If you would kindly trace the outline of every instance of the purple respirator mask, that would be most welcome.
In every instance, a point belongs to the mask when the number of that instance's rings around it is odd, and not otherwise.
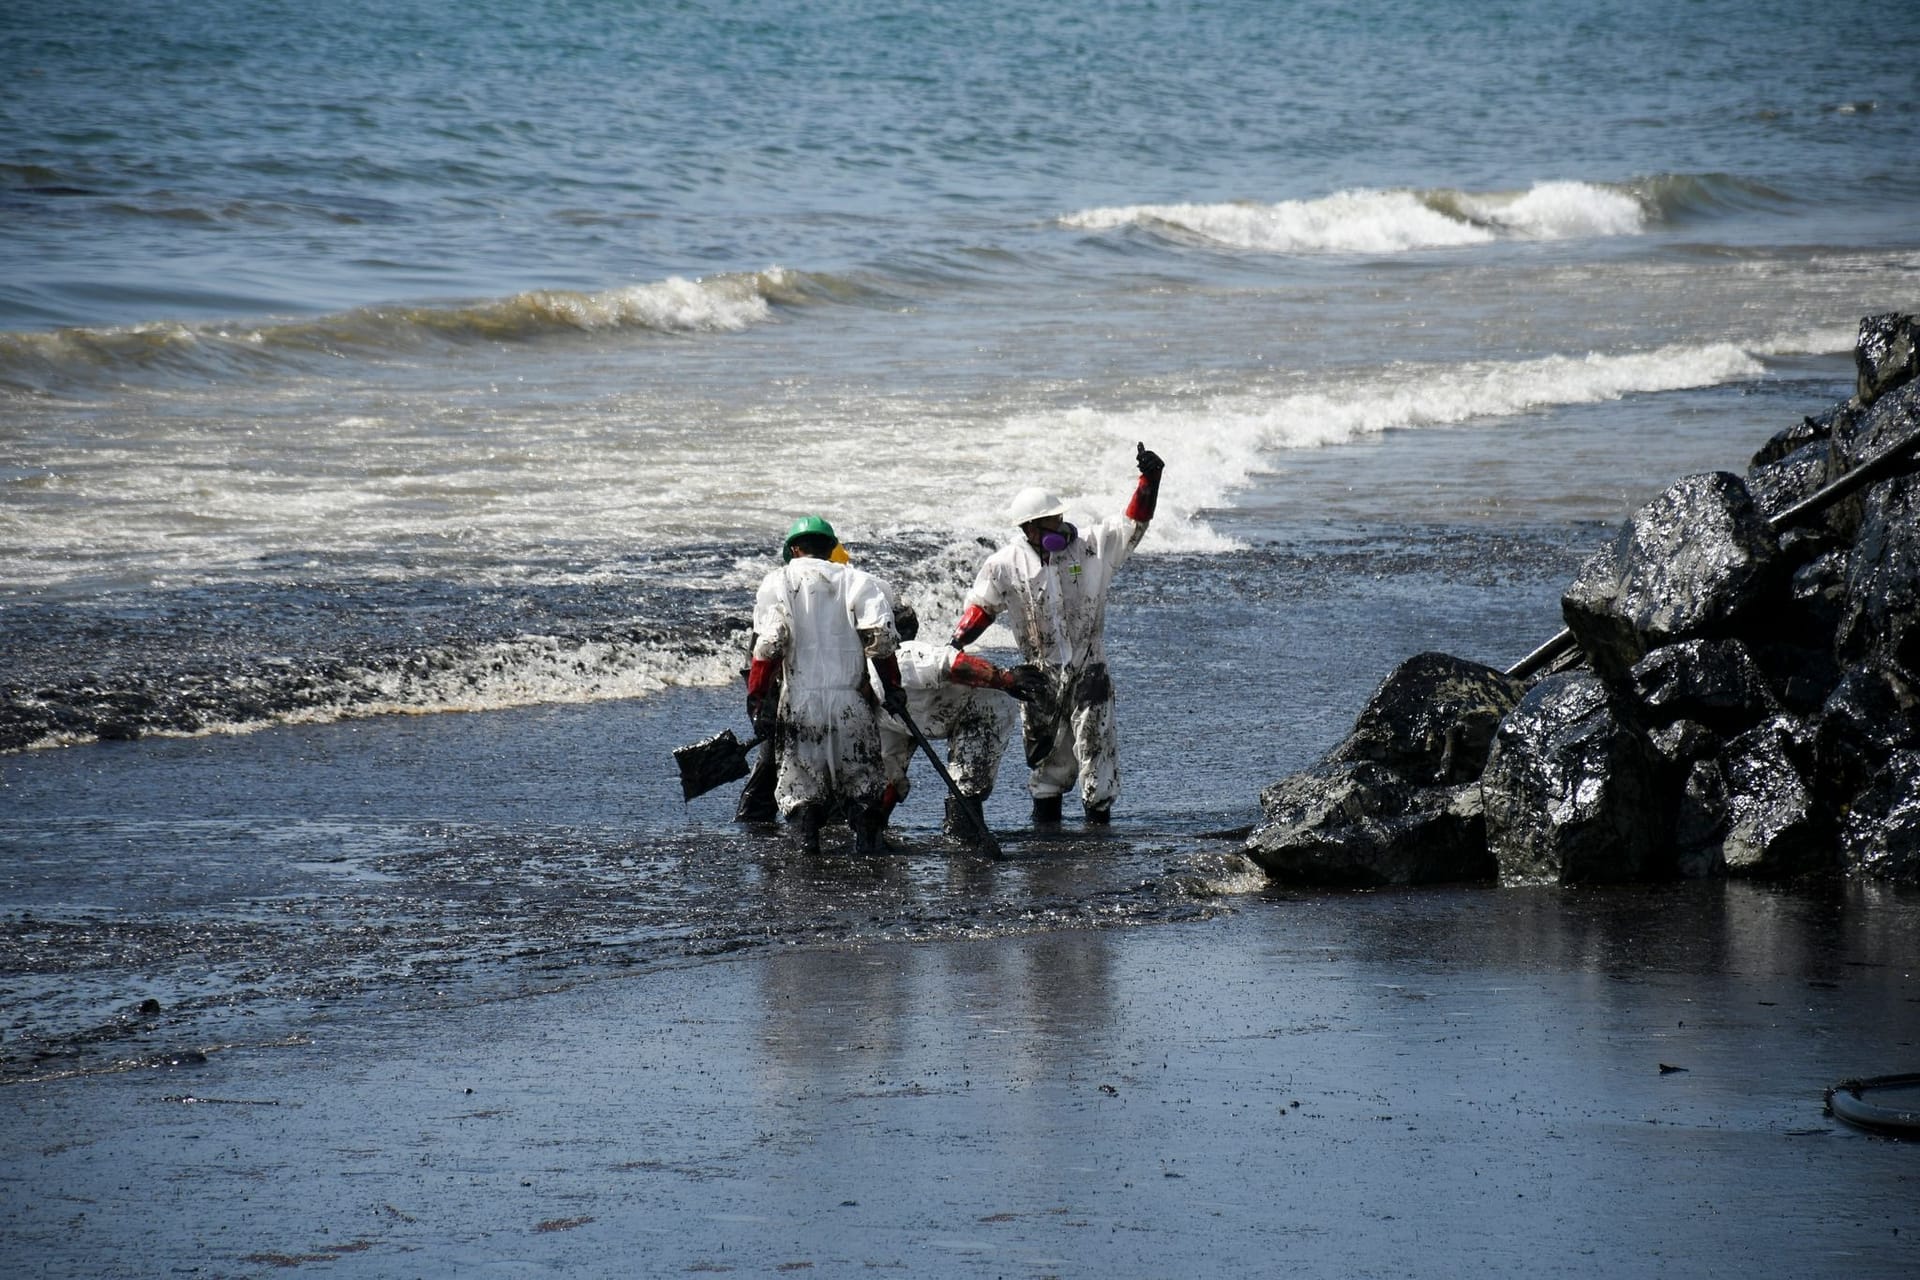
[[[1047,553],[1057,553],[1067,548],[1071,543],[1074,531],[1072,525],[1065,525],[1058,529],[1045,533],[1041,540],[1041,546]]]

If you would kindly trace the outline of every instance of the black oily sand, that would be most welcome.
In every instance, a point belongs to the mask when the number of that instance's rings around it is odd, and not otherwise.
[[[683,804],[671,749],[745,723],[738,686],[600,704],[287,726],[239,736],[153,737],[0,757],[0,1153],[11,1187],[0,1211],[10,1254],[35,1275],[467,1274],[483,1268],[590,1275],[899,1271],[945,1275],[1358,1274],[1910,1275],[1918,1204],[1912,1146],[1852,1132],[1821,1113],[1834,1080],[1913,1069],[1920,1052],[1915,894],[1867,885],[1783,890],[1727,882],[1619,889],[1312,894],[1264,889],[1220,832],[1258,821],[1257,790],[1330,746],[1393,664],[1425,648],[1507,663],[1558,629],[1557,592],[1604,530],[1322,526],[1221,557],[1140,556],[1116,585],[1109,626],[1123,749],[1123,795],[1111,830],[1032,833],[1012,755],[986,811],[1009,856],[990,862],[943,838],[939,790],[923,771],[880,859],[854,859],[834,828],[824,858],[801,858],[777,831],[731,824],[732,788]]]

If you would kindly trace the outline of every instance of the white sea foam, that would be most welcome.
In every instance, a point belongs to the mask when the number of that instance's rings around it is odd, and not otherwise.
[[[1612,187],[1572,181],[1541,182],[1525,192],[1515,195],[1460,195],[1457,204],[1477,220],[1529,239],[1555,239],[1635,235],[1645,229],[1649,213],[1636,197]]]
[[[1401,366],[1322,380],[1320,385],[1294,390],[1216,396],[1183,408],[1154,407],[1116,412],[1077,409],[1016,419],[1008,424],[1009,435],[1038,462],[1041,482],[1059,482],[1074,511],[1110,512],[1129,477],[1132,441],[1146,441],[1165,456],[1180,483],[1167,486],[1150,546],[1157,550],[1208,551],[1230,544],[1205,521],[1206,510],[1232,506],[1235,493],[1272,468],[1283,451],[1336,446],[1392,430],[1455,424],[1756,378],[1765,371],[1759,355],[1807,350],[1821,335],[1807,335],[1754,350],[1727,343],[1671,346],[1640,353],[1555,356],[1517,362],[1484,362],[1451,367]],[[1082,459],[1101,459],[1088,486]],[[1073,470],[1056,460],[1073,458]]]
[[[1135,483],[1134,445],[1141,440],[1165,456],[1174,482],[1166,485],[1144,553],[1221,551],[1238,545],[1213,527],[1207,513],[1234,506],[1237,494],[1273,471],[1287,451],[1335,447],[1386,432],[1498,419],[1640,395],[1719,385],[1762,377],[1764,355],[1845,350],[1853,336],[1836,328],[1745,346],[1727,343],[1668,346],[1648,351],[1442,366],[1410,364],[1339,373],[1253,391],[1172,398],[1171,402],[1117,409],[1082,407],[1009,415],[997,425],[980,427],[963,442],[908,429],[901,434],[918,440],[913,466],[886,478],[867,470],[770,467],[773,506],[848,512],[841,534],[855,542],[887,538],[897,529],[946,529],[995,541],[1011,536],[1004,505],[1016,488],[1038,483],[1060,493],[1076,521],[1092,521],[1120,512]],[[860,514],[889,512],[887,523],[863,523]],[[932,611],[955,603],[942,597]]]
[[[735,332],[767,319],[771,311],[759,276],[733,275],[695,281],[679,277],[595,293],[543,291],[521,295],[499,305],[507,312],[518,309],[586,330],[622,327],[641,327],[666,332]],[[777,282],[785,273],[771,272]]]
[[[550,636],[524,636],[483,645],[467,653],[438,655],[431,661],[395,668],[350,670],[342,675],[328,698],[267,717],[212,721],[193,731],[149,727],[151,736],[186,737],[244,734],[284,725],[321,724],[386,715],[418,715],[501,710],[538,705],[579,704],[641,697],[675,687],[719,686],[737,678],[739,644],[692,652],[665,642],[583,641]],[[29,751],[92,742],[90,733],[59,732],[28,744]]]
[[[526,636],[486,645],[451,662],[442,669],[422,671],[403,669],[369,674],[359,693],[367,699],[350,707],[353,714],[492,710],[539,704],[592,702],[635,697],[673,687],[722,685],[735,676],[739,655],[726,651],[690,653],[674,645],[659,642],[581,641],[549,636]]]
[[[1393,253],[1416,249],[1485,243],[1495,238],[1494,232],[1434,210],[1407,191],[1349,191],[1310,201],[1290,201],[1268,205],[1250,203],[1146,205],[1088,210],[1060,219],[1068,228],[1101,231],[1134,225],[1173,238],[1269,253]]]
[[[549,547],[571,547],[571,573],[608,573],[623,553],[712,541],[721,530],[781,529],[796,511],[827,511],[852,545],[944,530],[961,543],[1009,536],[1004,504],[1015,490],[1033,482],[1055,488],[1083,522],[1120,512],[1135,482],[1134,442],[1147,441],[1173,468],[1147,550],[1210,552],[1236,545],[1211,525],[1207,512],[1231,506],[1290,450],[1333,447],[1388,431],[1454,424],[1759,377],[1765,355],[1846,350],[1853,334],[1837,327],[1756,344],[1708,343],[1629,352],[1448,365],[1412,364],[1337,370],[1214,394],[1172,388],[1140,404],[1006,412],[955,433],[946,419],[905,417],[894,402],[842,406],[847,417],[828,426],[737,423],[726,432],[609,430],[569,417],[496,422],[469,406],[400,408],[392,418],[344,414],[302,448],[298,468],[249,469],[245,428],[159,422],[170,433],[125,453],[81,448],[50,454],[32,501],[0,510],[0,581],[34,587],[125,570],[156,584],[230,572],[313,546],[370,557],[399,575],[435,571],[441,547],[511,566],[529,556],[550,565]],[[756,571],[749,565],[729,575],[724,589],[749,587]],[[114,520],[76,520],[75,511],[112,508]],[[741,458],[754,458],[753,487],[742,488]],[[421,548],[425,557],[387,556],[386,548]]]
[[[1649,213],[1636,197],[1617,188],[1580,181],[1541,182],[1525,192],[1503,193],[1355,189],[1311,200],[1269,204],[1247,203],[1143,205],[1090,209],[1059,219],[1069,229],[1101,231],[1135,226],[1171,238],[1264,253],[1291,254],[1340,253],[1384,254],[1482,244],[1501,239],[1552,239],[1632,235],[1644,230]]]

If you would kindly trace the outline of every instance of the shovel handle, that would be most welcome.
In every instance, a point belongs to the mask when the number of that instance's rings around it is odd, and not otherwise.
[[[903,706],[895,713],[905,726],[924,753],[968,820],[975,828],[978,845],[994,859],[1005,857],[996,838],[985,823],[984,816],[960,790],[951,775],[911,716]]]

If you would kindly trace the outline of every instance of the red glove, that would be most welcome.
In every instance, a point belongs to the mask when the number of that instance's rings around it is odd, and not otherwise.
[[[1014,684],[1012,673],[980,658],[959,652],[953,659],[948,674],[952,683],[971,687],[990,688],[1011,692]]]
[[[1140,441],[1137,445],[1137,464],[1141,474],[1134,493],[1125,511],[1126,518],[1144,524],[1151,520],[1155,511],[1161,475],[1165,464],[1156,453],[1145,448],[1144,443]]]
[[[993,615],[978,605],[968,605],[959,619],[950,643],[954,649],[963,649],[979,637],[993,623]]]
[[[780,664],[770,659],[753,658],[747,676],[748,712],[756,731],[764,732],[771,727],[773,708],[777,701]]]

